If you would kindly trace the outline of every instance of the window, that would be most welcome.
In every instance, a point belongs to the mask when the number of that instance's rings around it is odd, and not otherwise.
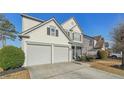
[[[89,46],[92,46],[93,44],[93,40],[90,40],[89,42]]]
[[[53,36],[56,36],[56,29],[55,28],[51,28],[50,30],[50,34]]]
[[[47,35],[54,36],[58,36],[58,30],[55,28],[57,27],[51,26],[47,28]]]
[[[81,37],[80,33],[75,33],[77,32],[73,33],[73,39],[77,41],[81,41]]]

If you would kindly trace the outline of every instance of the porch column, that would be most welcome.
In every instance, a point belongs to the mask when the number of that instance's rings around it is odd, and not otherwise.
[[[81,49],[81,56],[84,54],[82,53],[83,51],[82,47],[83,48],[82,46]]]
[[[69,60],[71,63],[73,58],[72,57],[72,46],[69,46]]]
[[[76,44],[74,47],[74,54],[76,60]]]

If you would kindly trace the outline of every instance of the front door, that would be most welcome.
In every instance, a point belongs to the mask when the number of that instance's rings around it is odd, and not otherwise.
[[[77,49],[76,54],[77,57],[81,57],[81,52],[82,54],[81,49],[81,47],[77,47],[76,51]]]
[[[74,59],[78,59],[76,58],[81,57],[82,53],[82,51],[81,47],[77,46],[76,47],[72,46],[72,58]],[[75,50],[75,48],[76,48],[76,49]]]

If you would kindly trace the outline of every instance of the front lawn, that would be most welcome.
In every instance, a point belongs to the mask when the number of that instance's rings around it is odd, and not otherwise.
[[[105,60],[97,60],[94,62],[89,63],[91,64],[91,67],[99,69],[105,71],[119,75],[124,76],[124,69],[123,69],[116,67],[121,65],[121,60],[112,59],[109,59]]]

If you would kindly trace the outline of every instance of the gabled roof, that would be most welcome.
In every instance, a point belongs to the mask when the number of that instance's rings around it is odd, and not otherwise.
[[[44,20],[39,19],[28,15],[23,13],[19,15],[22,15],[20,16],[26,17],[30,19],[35,20],[40,22],[44,22]]]
[[[100,40],[104,38],[101,37],[101,35],[97,36],[94,36],[94,38],[97,42],[98,41]]]
[[[89,36],[85,34],[83,34],[84,37],[88,37],[89,38],[94,39],[94,37]]]
[[[62,25],[68,21],[72,19],[74,20],[78,27],[82,32],[83,34],[83,31],[76,20],[75,17],[72,17],[70,18],[61,24]],[[72,26],[72,28],[73,28],[73,27]]]
[[[26,34],[31,32],[36,29],[52,21],[54,21],[56,24],[61,30],[64,34],[69,40],[70,41],[71,41],[70,37],[66,34],[64,30],[61,26],[60,24],[59,26],[59,24],[56,20],[55,18],[52,18],[48,20],[43,22],[44,23],[41,23],[25,31],[19,34],[22,35],[26,35]]]

